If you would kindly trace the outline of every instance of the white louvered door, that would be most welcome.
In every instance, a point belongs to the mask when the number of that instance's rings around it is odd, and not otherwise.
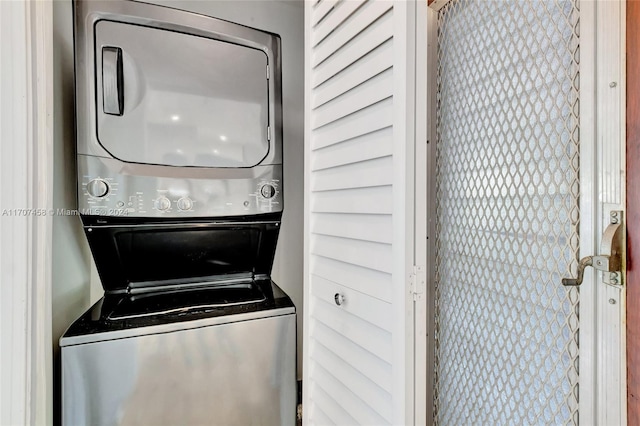
[[[305,146],[305,274],[304,387],[303,416],[306,425],[357,425],[409,424],[413,422],[414,353],[413,340],[414,304],[408,281],[414,264],[414,70],[411,55],[415,40],[411,22],[415,21],[415,3],[402,1],[321,0],[305,2],[306,123]]]

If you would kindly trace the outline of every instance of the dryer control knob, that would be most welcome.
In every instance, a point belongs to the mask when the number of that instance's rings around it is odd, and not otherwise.
[[[161,197],[156,200],[155,206],[156,205],[157,210],[164,211],[168,210],[171,206],[171,201],[166,197]]]
[[[178,209],[182,211],[191,210],[193,206],[193,202],[190,198],[186,197],[182,197],[184,198],[180,198],[177,202],[177,205]]]
[[[276,191],[275,187],[271,184],[265,184],[261,187],[260,192],[263,198],[269,199],[275,196],[276,192]]]
[[[109,190],[109,186],[104,180],[100,179],[92,179],[87,185],[87,191],[90,196],[98,198],[103,197],[107,194]]]

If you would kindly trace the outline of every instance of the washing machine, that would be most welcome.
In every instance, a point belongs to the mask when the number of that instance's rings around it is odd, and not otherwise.
[[[171,425],[294,425],[296,417],[296,333],[295,308],[289,297],[270,279],[283,210],[282,163],[282,112],[280,44],[279,36],[222,20],[165,7],[130,1],[75,1],[74,24],[78,209],[105,295],[69,327],[60,340],[62,364],[62,413],[64,425],[166,424]]]

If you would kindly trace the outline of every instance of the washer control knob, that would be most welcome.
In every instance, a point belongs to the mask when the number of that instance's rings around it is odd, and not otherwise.
[[[182,211],[191,210],[193,206],[193,202],[190,198],[186,197],[182,197],[184,198],[180,198],[177,202],[177,205],[178,209]]]
[[[263,198],[269,199],[275,196],[276,192],[276,191],[275,187],[271,184],[267,183],[268,184],[265,184],[261,187],[260,192]]]
[[[157,210],[161,211],[165,211],[169,209],[171,206],[171,201],[166,197],[159,197],[161,198],[156,199],[155,205],[156,205]]]
[[[103,197],[109,192],[109,187],[105,180],[99,179],[92,179],[87,185],[87,191],[90,196],[98,198]]]

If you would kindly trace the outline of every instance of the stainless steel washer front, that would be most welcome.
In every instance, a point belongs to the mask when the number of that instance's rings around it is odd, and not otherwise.
[[[295,373],[296,323],[293,308],[281,309],[140,328],[116,332],[62,339],[63,425],[237,425],[294,425],[296,420],[296,380]]]

